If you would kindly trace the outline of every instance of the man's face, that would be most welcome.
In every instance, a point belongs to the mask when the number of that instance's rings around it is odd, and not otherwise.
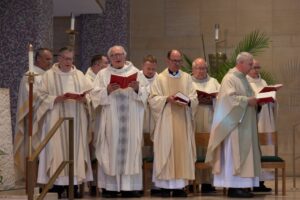
[[[73,64],[74,54],[74,53],[69,51],[65,51],[63,52],[62,52],[58,58],[59,66],[64,69],[67,70],[71,70]]]
[[[260,71],[261,67],[259,63],[256,61],[253,62],[253,66],[252,68],[249,72],[248,75],[253,78],[258,78],[259,76]]]
[[[102,69],[106,68],[107,67],[109,63],[107,57],[105,56],[103,56],[102,59],[97,60],[93,66],[92,67],[94,72],[97,73]]]
[[[250,60],[246,60],[241,63],[242,65],[242,69],[244,74],[248,74],[251,69],[252,69],[253,63],[253,59],[248,59]]]
[[[196,64],[192,69],[192,71],[193,77],[199,80],[205,79],[207,76],[207,67],[205,61],[201,60],[196,60]]]
[[[117,68],[122,68],[125,64],[125,55],[122,49],[117,47],[113,48],[109,57],[109,58],[111,62],[112,67]]]
[[[181,52],[176,51],[172,51],[171,55],[170,53],[170,57],[167,61],[168,67],[170,71],[175,72],[179,70],[181,68],[182,64],[182,57],[180,53]]]
[[[53,56],[51,52],[47,50],[46,50],[44,51],[43,51],[41,55],[37,57],[36,65],[41,68],[45,70],[48,70],[51,66],[53,58]]]
[[[143,64],[143,73],[146,77],[151,78],[155,75],[157,67],[157,63],[154,63],[147,61],[144,63]]]

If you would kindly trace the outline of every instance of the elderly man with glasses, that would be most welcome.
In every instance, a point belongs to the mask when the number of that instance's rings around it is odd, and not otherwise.
[[[113,46],[108,51],[108,55],[111,64],[106,68],[102,70],[98,73],[94,82],[94,89],[91,93],[94,109],[100,105],[102,106],[101,113],[101,119],[99,123],[99,128],[96,132],[95,140],[96,156],[98,163],[98,187],[102,189],[102,197],[111,198],[117,197],[120,192],[122,197],[140,197],[139,191],[142,190],[142,161],[143,125],[144,109],[147,105],[147,100],[148,94],[145,87],[142,87],[139,83],[138,69],[130,62],[126,60],[126,50],[121,46]],[[120,82],[115,82],[116,76],[120,81],[136,75],[137,79],[129,81],[127,85]]]
[[[161,197],[187,197],[186,193],[183,189],[188,183],[189,180],[193,180],[195,177],[195,166],[196,154],[193,122],[193,115],[198,103],[196,92],[192,84],[192,79],[190,75],[180,70],[182,63],[182,53],[179,51],[174,49],[169,51],[167,55],[167,68],[161,73],[157,77],[151,86],[149,100],[150,108],[156,123],[153,137],[154,143],[154,172],[153,179],[156,187],[161,188]]]

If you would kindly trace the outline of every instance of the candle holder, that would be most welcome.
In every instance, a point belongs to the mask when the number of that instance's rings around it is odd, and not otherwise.
[[[66,30],[66,32],[69,36],[69,46],[73,47],[74,49],[75,45],[75,38],[77,33],[78,35],[78,32],[74,30],[70,29]]]

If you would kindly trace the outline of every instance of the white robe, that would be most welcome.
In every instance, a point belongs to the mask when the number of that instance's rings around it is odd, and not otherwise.
[[[199,132],[210,132],[211,130],[211,126],[213,118],[215,100],[216,100],[214,97],[213,101],[213,105],[210,105],[200,104],[197,106],[197,110],[195,116],[195,125],[196,133]],[[210,77],[207,73],[207,77],[205,79],[199,80],[194,77],[192,77],[193,81],[193,85],[196,90],[203,91],[209,93],[219,91],[220,85],[218,81],[214,78]],[[201,184],[206,183],[211,183],[213,178],[212,174],[210,169],[207,170],[197,170],[196,172],[196,176],[200,178],[199,179]],[[197,156],[205,156],[205,150],[202,148],[197,148]]]
[[[261,110],[258,115],[258,132],[272,132],[276,131],[276,126],[275,115],[274,111],[279,108],[278,107],[278,106],[277,102],[275,103],[270,103],[262,105]],[[265,80],[264,80],[260,77],[255,79],[247,75],[247,78],[252,88],[256,94],[264,87],[268,85],[267,84]],[[260,181],[273,180],[274,178],[274,171],[267,170],[263,170],[260,176]],[[271,156],[275,154],[274,147],[275,146],[261,146],[262,155],[269,155]]]
[[[25,160],[28,155],[28,115],[29,109],[28,105],[29,97],[29,91],[28,76],[24,75],[20,82],[18,98],[17,110],[15,130],[14,139],[14,151],[15,163],[17,178],[18,179],[25,177]],[[39,86],[40,88],[42,73],[43,75],[45,71],[39,67],[33,65],[32,70],[36,76],[34,76],[33,93],[33,110],[38,106],[39,102],[36,95],[37,89]],[[33,121],[35,121],[35,118],[34,111],[33,116]],[[33,130],[33,138],[34,136],[36,130]]]
[[[89,67],[85,74],[85,77],[90,81],[92,82],[90,83],[93,83],[95,79],[97,74],[96,74],[92,71],[91,67]]]
[[[43,75],[41,87],[38,92],[43,99],[42,103],[38,109],[37,116],[38,121],[43,125],[40,137],[42,140],[60,117],[74,117],[74,184],[79,184],[85,181],[89,181],[93,180],[90,159],[88,144],[89,139],[88,124],[89,120],[88,103],[87,104],[73,100],[65,100],[64,102],[54,103],[56,96],[69,92],[81,93],[88,90],[92,87],[82,72],[73,67],[70,72],[63,72],[59,69],[58,64],[54,64],[52,68]],[[53,174],[62,161],[68,160],[68,148],[69,144],[68,137],[68,121],[65,121],[57,131],[57,132],[46,146],[39,156],[38,183],[45,184]],[[54,184],[57,185],[69,185],[68,174],[68,170],[65,168],[56,180]]]
[[[147,92],[145,87],[140,86],[137,94],[132,88],[120,89],[117,90],[108,95],[107,90],[107,86],[110,82],[110,76],[113,74],[121,76],[128,76],[140,71],[127,61],[124,67],[120,69],[113,68],[112,66],[109,66],[98,73],[94,83],[94,89],[91,93],[91,95],[94,107],[100,105],[102,106],[100,128],[97,133],[95,142],[96,156],[99,165],[98,182],[98,188],[104,188],[110,191],[117,191],[142,190],[142,163],[143,123],[144,111],[147,104]]]
[[[194,171],[195,171],[194,164],[196,157],[194,134],[194,128],[193,115],[195,112],[197,104],[198,104],[196,92],[192,85],[192,81],[191,76],[180,70],[177,75],[170,75],[167,69],[160,73],[151,86],[151,94],[149,98],[149,102],[156,124],[154,134],[154,159],[153,180],[156,187],[172,189],[181,189],[187,185],[189,180],[193,180],[195,176]],[[182,92],[191,99],[190,106],[188,106],[181,108],[166,102],[167,97],[174,94],[179,91]],[[179,133],[180,130],[172,130],[178,126],[182,126],[183,132]],[[179,125],[173,123],[174,121],[179,119],[182,120]],[[170,84],[169,82],[176,83],[179,87]],[[180,147],[179,143],[183,144]],[[181,164],[178,163],[182,160]],[[181,141],[178,141],[179,137]]]
[[[206,157],[206,161],[212,164],[214,176],[214,185],[218,187],[236,187],[243,188],[257,186],[259,185],[259,181],[258,177],[260,173],[260,153],[257,133],[256,112],[255,108],[248,105],[248,98],[254,95],[254,93],[244,74],[243,74],[235,68],[232,68],[225,76],[222,81],[216,104],[211,133]]]

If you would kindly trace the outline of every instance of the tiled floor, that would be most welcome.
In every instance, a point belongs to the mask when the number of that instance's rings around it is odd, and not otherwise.
[[[286,190],[287,192],[286,196],[282,196],[281,191],[281,180],[279,183],[279,195],[276,196],[274,191],[272,193],[268,194],[256,194],[254,198],[252,199],[258,200],[262,199],[267,200],[287,200],[298,199],[300,200],[300,176],[296,181],[296,188],[293,187],[293,179],[289,177],[288,179],[287,177]],[[198,199],[205,200],[226,199],[230,199],[228,197],[224,196],[223,195],[223,190],[219,189],[217,193],[212,195],[207,195],[203,196],[199,194],[195,196],[191,195],[187,198],[175,198],[178,199],[189,199],[194,200]],[[154,197],[150,197],[149,195],[144,197],[140,198],[141,200],[146,199],[151,199],[162,200],[160,199],[166,200],[166,198]],[[88,197],[88,194],[86,194],[84,200],[89,200],[104,199],[106,198],[98,197]],[[266,182],[267,187],[272,187],[273,189],[274,190],[274,182],[272,181],[268,182]]]

